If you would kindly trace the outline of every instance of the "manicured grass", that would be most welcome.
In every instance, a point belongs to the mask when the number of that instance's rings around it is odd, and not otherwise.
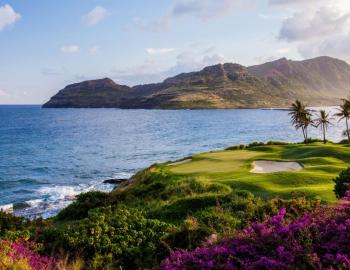
[[[180,164],[167,166],[171,172],[179,176],[191,176],[200,181],[211,182],[218,182],[229,186],[234,189],[244,189],[249,191],[258,196],[267,198],[278,196],[284,198],[290,198],[293,192],[303,193],[308,197],[314,198],[318,197],[325,202],[331,203],[337,201],[333,192],[334,184],[332,180],[342,170],[348,167],[350,162],[350,147],[347,145],[328,143],[325,145],[321,143],[314,143],[310,144],[268,145],[254,147],[243,150],[229,150],[204,153],[193,156],[191,161]],[[262,174],[255,174],[250,172],[253,160],[263,160],[296,161],[303,165],[304,169],[300,171],[290,172],[281,172]]]

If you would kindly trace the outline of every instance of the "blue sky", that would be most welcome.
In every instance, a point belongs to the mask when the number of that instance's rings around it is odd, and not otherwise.
[[[110,77],[118,83],[131,85],[160,81],[167,77],[182,72],[197,70],[209,65],[226,62],[235,62],[245,65],[252,65],[284,57],[298,60],[323,55],[333,56],[350,61],[350,29],[349,24],[350,4],[348,0],[199,0],[149,0],[145,1],[127,0],[56,0],[37,0],[33,1],[17,0],[0,1],[0,104],[41,104],[67,84],[84,80],[106,77]]]

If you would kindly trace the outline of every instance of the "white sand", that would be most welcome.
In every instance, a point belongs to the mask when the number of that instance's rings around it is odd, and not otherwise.
[[[173,166],[181,164],[187,163],[193,160],[191,158],[187,158],[189,159],[186,159],[178,161],[173,162],[168,165]]]
[[[273,161],[263,160],[253,161],[254,168],[249,172],[256,173],[269,173],[287,171],[299,171],[303,169],[303,168],[299,163],[295,162],[289,162]]]

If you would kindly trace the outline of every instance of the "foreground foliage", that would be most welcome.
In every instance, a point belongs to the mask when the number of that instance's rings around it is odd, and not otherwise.
[[[336,200],[332,190],[334,186],[332,180],[350,161],[350,149],[344,145],[316,142],[308,144],[288,144],[281,142],[270,142],[233,147],[225,151],[218,151],[196,155],[188,158],[183,162],[154,165],[138,173],[112,193],[90,192],[79,195],[76,201],[52,219],[30,221],[0,212],[0,238],[10,243],[24,243],[28,241],[38,243],[40,248],[34,252],[40,256],[53,256],[61,269],[159,269],[161,261],[168,257],[162,267],[185,267],[179,269],[198,269],[200,262],[208,263],[207,268],[213,267],[220,268],[220,259],[236,258],[232,267],[239,269],[243,263],[251,264],[251,269],[273,269],[257,262],[258,256],[277,261],[277,248],[282,245],[283,251],[295,254],[295,261],[302,262],[305,270],[311,267],[319,269],[318,261],[312,256],[319,256],[323,267],[324,255],[314,248],[315,238],[333,237],[329,234],[318,235],[317,230],[322,230],[326,221],[331,223],[333,217],[338,223],[340,210],[322,206],[325,202],[332,202]],[[294,160],[303,164],[305,170],[298,172],[284,172],[261,175],[250,173],[252,161],[257,159],[286,160]],[[345,171],[338,177],[345,193],[348,173]],[[229,253],[240,243],[248,244],[233,255]],[[305,231],[296,225],[303,220],[309,220]],[[245,260],[246,247],[254,251]],[[335,262],[339,263],[336,255],[332,250]],[[294,247],[298,247],[301,253],[295,253]],[[345,248],[341,255],[349,256]],[[175,261],[182,262],[182,266],[175,265]],[[340,226],[347,224],[335,223]],[[260,244],[253,242],[260,240]]]
[[[337,198],[341,198],[345,196],[346,193],[349,188],[350,182],[350,168],[347,169],[342,171],[341,171],[339,175],[333,180],[335,184],[334,191],[337,197]]]
[[[46,250],[51,251],[57,254],[61,251],[68,252],[74,258],[81,257],[89,261],[85,267],[93,269],[114,269],[119,266],[129,269],[157,264],[157,257],[162,255],[161,240],[170,230],[171,226],[161,221],[146,218],[141,211],[132,208],[118,207],[115,210],[110,207],[94,209],[90,211],[87,218],[71,223],[66,226],[56,226],[45,229],[40,239],[45,246]]]
[[[7,270],[49,270],[60,269],[58,262],[54,259],[49,257],[43,256],[38,253],[39,246],[32,242],[25,241],[19,242],[15,242],[2,240],[0,243],[0,269]]]
[[[350,269],[350,247],[349,243],[350,233],[350,205],[347,201],[337,206],[324,206],[313,212],[307,213],[302,217],[292,222],[286,222],[286,209],[281,209],[279,213],[262,223],[255,223],[240,231],[233,237],[212,245],[205,245],[192,251],[173,251],[170,257],[163,262],[162,269],[166,270],[225,269],[274,269],[278,270],[291,269]],[[345,199],[350,200],[350,192]]]

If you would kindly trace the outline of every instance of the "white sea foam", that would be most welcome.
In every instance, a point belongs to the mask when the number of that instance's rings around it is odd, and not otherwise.
[[[8,213],[13,213],[13,204],[7,204],[5,205],[0,205],[0,211],[2,211]]]
[[[29,200],[25,202],[28,206],[33,207],[35,207],[39,205],[43,202],[43,199],[32,199],[34,200]]]
[[[96,190],[98,191],[109,192],[114,188],[114,185],[108,184],[103,183],[103,181],[92,181],[88,184],[81,184],[73,186],[64,185],[62,186],[58,185],[54,185],[42,187],[37,190],[38,199],[29,200],[24,203],[24,207],[19,208],[14,210],[14,215],[24,216],[31,219],[39,217],[47,218],[51,217],[55,215],[61,210],[66,207],[73,202],[80,193],[85,192]],[[13,205],[5,205],[6,209],[13,209]],[[122,178],[121,173],[118,177]]]

